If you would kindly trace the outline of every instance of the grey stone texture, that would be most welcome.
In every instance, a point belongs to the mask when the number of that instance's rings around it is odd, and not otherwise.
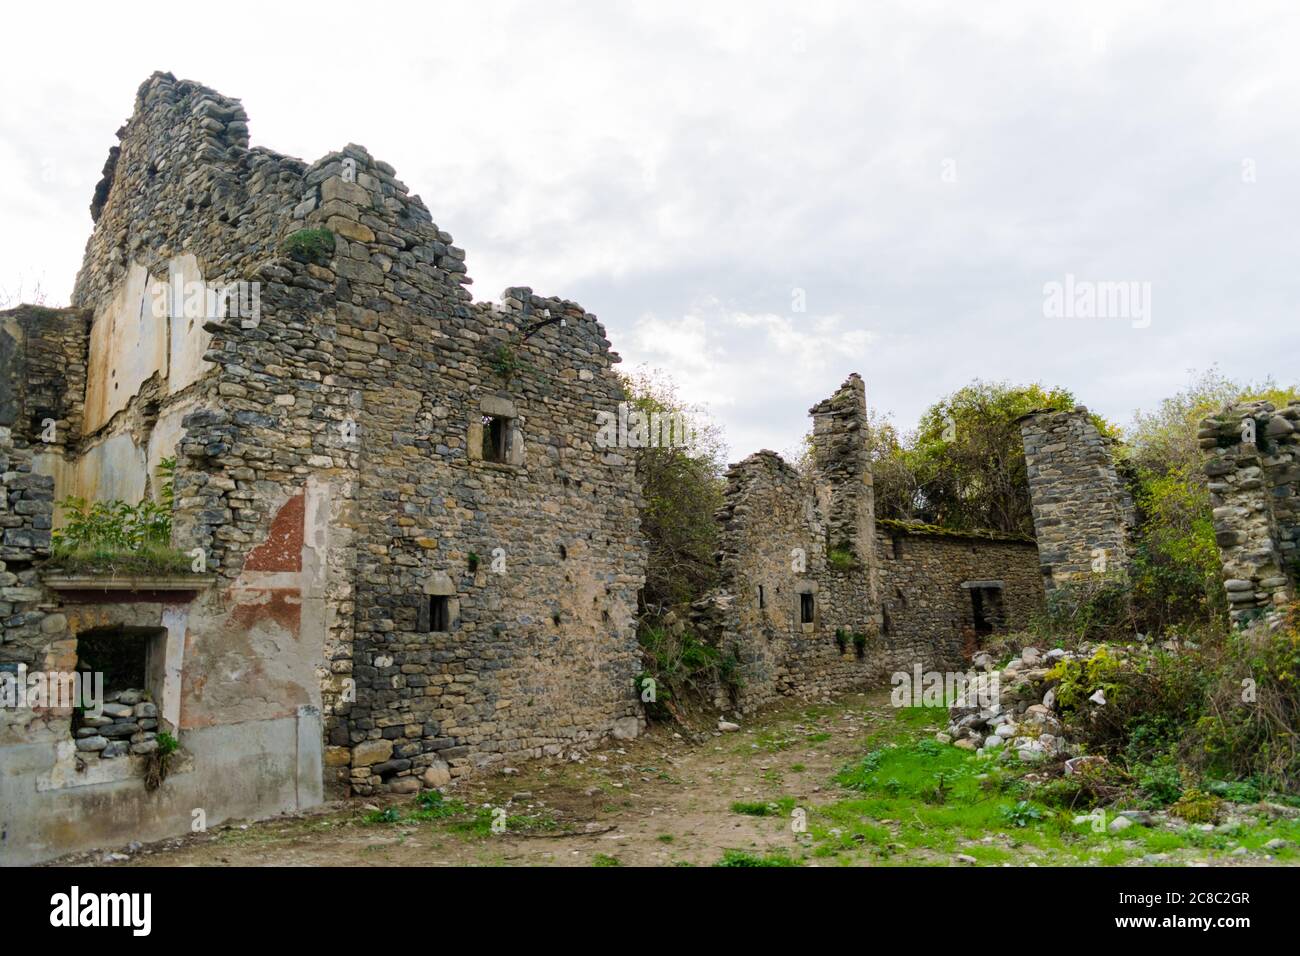
[[[1205,468],[1211,500],[1216,540],[1221,554],[1224,582],[1232,620],[1241,624],[1272,613],[1297,597],[1300,567],[1300,401],[1279,409],[1269,402],[1247,402],[1228,407],[1202,421],[1197,439],[1209,455]]]
[[[1070,411],[1036,411],[1020,419],[1034,523],[1044,585],[1048,592],[1061,585],[1091,579],[1104,566],[1104,573],[1123,572],[1129,561],[1128,537],[1134,523],[1134,502],[1117,473],[1107,438],[1100,434],[1090,420],[1086,407],[1078,406]]]
[[[0,315],[1,473],[1,664],[73,670],[77,631],[129,625],[158,634],[157,713],[110,732],[124,744],[148,748],[144,721],[175,729],[197,775],[175,786],[226,793],[201,753],[221,741],[229,759],[260,759],[238,747],[287,746],[265,756],[266,778],[208,816],[276,812],[318,802],[321,783],[355,795],[441,785],[486,764],[584,748],[610,735],[629,740],[645,726],[633,677],[641,669],[634,617],[647,554],[639,525],[640,491],[630,456],[598,444],[599,413],[615,413],[624,396],[603,325],[576,303],[513,286],[494,303],[473,301],[464,253],[388,166],[353,144],[309,164],[250,144],[242,105],[198,84],[158,73],[142,84],[92,203],[95,222],[69,310],[22,309]],[[133,500],[157,492],[159,459],[176,456],[173,545],[200,552],[215,582],[196,595],[64,595],[42,585],[56,493]],[[0,720],[0,742],[30,774],[14,786],[36,795],[35,778],[70,787],[57,801],[24,799],[4,824],[39,857],[61,849],[49,808],[89,792],[76,786],[71,714],[25,710]],[[236,292],[225,307],[185,312],[167,285],[177,277]],[[140,781],[108,780],[124,821],[151,815]],[[33,428],[47,417],[56,422],[56,442],[42,442]]]

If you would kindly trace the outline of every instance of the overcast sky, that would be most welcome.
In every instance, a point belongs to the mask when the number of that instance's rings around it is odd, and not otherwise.
[[[602,319],[628,370],[643,364],[670,372],[684,398],[705,404],[725,428],[734,460],[763,447],[789,451],[807,428],[806,410],[855,370],[866,378],[869,401],[909,428],[928,404],[974,378],[1068,386],[1086,405],[1123,424],[1215,362],[1228,376],[1300,379],[1300,226],[1300,5],[1293,3],[946,3],[566,2],[349,4],[90,5],[73,13],[48,4],[7,6],[0,72],[0,289],[66,304],[91,225],[87,208],[116,129],[130,113],[136,88],[155,69],[198,81],[244,101],[253,143],[309,160],[354,141],[389,163],[465,250],[477,299],[494,299],[507,284],[577,300]],[[1070,275],[1079,283],[1134,282],[1150,293],[1149,312],[1109,318],[1047,315],[1045,287]]]

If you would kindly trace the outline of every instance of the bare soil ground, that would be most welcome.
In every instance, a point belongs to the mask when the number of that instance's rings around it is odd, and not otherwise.
[[[57,861],[64,864],[158,866],[482,866],[712,866],[733,850],[754,859],[775,856],[806,865],[1026,863],[1272,863],[1272,857],[1230,858],[1195,848],[1189,854],[1177,850],[1156,861],[1125,853],[1097,860],[1060,856],[1049,845],[1026,843],[1014,828],[997,827],[957,839],[907,840],[896,820],[861,819],[850,811],[848,832],[830,825],[843,820],[852,795],[833,782],[834,774],[886,740],[924,739],[937,727],[903,725],[884,691],[819,704],[793,703],[746,721],[740,732],[717,733],[710,722],[693,730],[659,725],[634,742],[606,745],[577,761],[556,759],[495,768],[447,788],[446,799],[465,805],[459,814],[440,819],[411,820],[420,807],[413,796],[336,802],[313,811],[256,822],[224,824],[208,832],[126,851],[97,851]],[[817,823],[801,834],[792,825],[790,806],[806,808]],[[497,807],[505,810],[506,831],[493,833],[486,820]],[[779,802],[769,815],[748,815],[735,807]],[[905,842],[892,843],[889,828]]]

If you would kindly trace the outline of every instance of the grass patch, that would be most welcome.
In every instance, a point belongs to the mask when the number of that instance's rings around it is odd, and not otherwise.
[[[718,867],[798,867],[800,863],[781,853],[760,855],[738,850],[726,850],[721,860],[714,865]]]

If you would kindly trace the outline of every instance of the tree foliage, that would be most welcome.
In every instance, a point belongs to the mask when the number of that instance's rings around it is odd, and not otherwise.
[[[702,408],[682,402],[671,379],[662,372],[642,369],[623,379],[630,411],[676,413],[686,421],[692,440],[689,446],[630,448],[643,491],[642,531],[648,541],[647,581],[644,594],[646,607],[663,608],[697,599],[717,582],[716,554],[718,530],[715,515],[722,504],[726,450],[721,431]]]
[[[1204,472],[1206,452],[1198,446],[1197,432],[1202,419],[1230,404],[1252,400],[1267,400],[1280,407],[1300,396],[1296,387],[1280,386],[1270,378],[1254,383],[1233,381],[1214,368],[1195,375],[1187,387],[1162,401],[1153,412],[1138,412],[1126,435],[1125,470],[1132,484],[1138,517],[1130,575],[1139,617],[1149,630],[1162,631],[1174,625],[1226,620],[1226,600],[1221,581],[1220,557],[1214,536],[1210,497]]]
[[[1018,418],[1033,410],[1067,410],[1077,404],[1070,391],[1033,384],[1023,386],[975,381],[927,408],[914,432],[904,435],[888,420],[872,416],[869,442],[874,471],[877,516],[919,521],[959,530],[983,529],[1032,535],[1033,529],[1023,448]],[[1105,434],[1114,435],[1114,428],[1094,415],[1094,421]]]

